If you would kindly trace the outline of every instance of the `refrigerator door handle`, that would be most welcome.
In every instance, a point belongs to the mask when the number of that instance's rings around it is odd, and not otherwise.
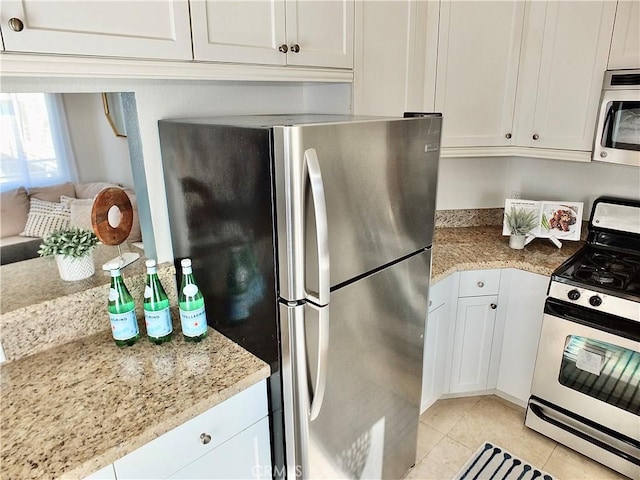
[[[317,418],[320,412],[322,405],[326,388],[327,376],[327,369],[329,342],[329,328],[330,320],[329,305],[319,307],[308,305],[318,311],[319,317],[318,348],[317,368],[315,382],[315,390],[309,404],[309,420],[312,421]]]
[[[320,306],[329,304],[330,286],[330,268],[328,226],[326,207],[325,192],[320,168],[316,150],[312,148],[305,150],[304,156],[310,182],[314,208],[317,246],[318,270],[318,293],[317,297],[305,291],[306,298]]]

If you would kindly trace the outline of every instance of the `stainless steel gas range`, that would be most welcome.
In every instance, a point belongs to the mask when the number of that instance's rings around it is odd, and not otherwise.
[[[552,275],[544,311],[544,316],[533,381],[525,422],[527,426],[634,479],[640,479],[640,201],[601,197],[594,202],[589,223],[587,244],[558,268]]]

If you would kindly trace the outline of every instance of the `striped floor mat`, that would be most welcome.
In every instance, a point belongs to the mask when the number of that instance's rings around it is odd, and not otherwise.
[[[489,480],[556,480],[549,474],[528,464],[501,447],[485,442],[452,480],[474,480],[478,479]]]

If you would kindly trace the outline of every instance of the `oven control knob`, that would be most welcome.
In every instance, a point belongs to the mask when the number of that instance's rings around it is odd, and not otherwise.
[[[569,299],[574,301],[579,299],[580,297],[580,292],[576,289],[574,289],[568,292],[568,297]]]
[[[597,307],[601,305],[602,304],[602,300],[600,296],[595,295],[591,297],[590,296],[589,302],[592,306]]]

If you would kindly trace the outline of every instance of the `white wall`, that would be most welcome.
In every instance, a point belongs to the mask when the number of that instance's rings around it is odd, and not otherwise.
[[[486,158],[441,158],[437,202],[437,210],[477,208],[493,208],[504,207],[504,199],[510,197],[514,191],[520,192],[521,198],[536,200],[560,200],[585,202],[584,218],[588,219],[593,200],[602,194],[640,200],[640,168],[599,162],[588,163],[509,157]]]
[[[190,117],[231,114],[280,113],[305,113],[313,111],[321,113],[349,113],[351,86],[347,84],[337,85],[308,85],[292,83],[225,82],[102,79],[2,77],[2,90],[8,92],[50,92],[73,93],[102,92],[133,92],[136,98],[141,148],[151,219],[152,234],[155,239],[155,252],[148,250],[155,254],[159,262],[172,260],[172,252],[157,126],[157,120],[166,118]],[[136,190],[145,190],[139,186],[135,172]],[[144,236],[146,226],[141,212]]]
[[[63,100],[65,107],[71,140],[73,147],[77,166],[79,181],[84,182],[106,181],[121,184],[128,187],[134,186],[128,147],[127,138],[116,136],[105,117],[101,95],[97,93],[86,94],[76,93],[63,94]]]

